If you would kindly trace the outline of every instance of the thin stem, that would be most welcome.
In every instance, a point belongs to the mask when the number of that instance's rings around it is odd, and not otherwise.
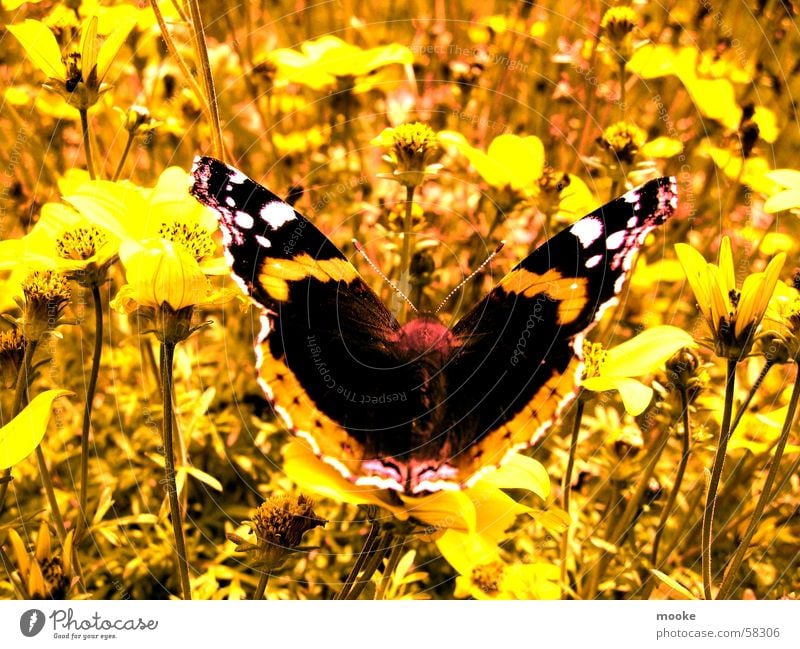
[[[656,468],[670,435],[670,428],[666,428],[658,439],[649,459],[639,478],[635,489],[627,503],[622,515],[610,527],[610,531],[607,538],[612,545],[619,547],[633,528],[638,517],[642,499],[649,486],[650,480]],[[586,592],[586,598],[591,600],[595,597],[601,579],[605,573],[612,556],[604,549],[599,559],[592,570]]]
[[[113,181],[117,181],[121,174],[126,160],[131,149],[133,143],[135,139],[134,133],[129,131],[127,140],[122,154],[112,179]]]
[[[40,444],[36,448],[36,457],[45,493],[49,504],[56,529],[62,548],[65,542],[67,534],[56,496],[50,472]]]
[[[713,599],[712,590],[712,577],[711,554],[713,519],[715,511],[719,484],[724,464],[727,446],[729,441],[735,383],[736,360],[730,358],[727,362],[726,389],[723,417],[720,429],[720,437],[714,460],[703,513],[701,533],[701,561],[704,596],[707,601]]]
[[[375,545],[375,548],[364,568],[361,579],[356,581],[345,599],[352,600],[357,600],[360,595],[383,560],[394,536],[392,530],[384,530]]]
[[[626,103],[626,62],[624,58],[620,57],[619,62],[619,72],[620,94],[620,106],[621,119],[625,119]]]
[[[561,554],[561,579],[562,589],[566,588],[567,578],[567,563],[570,537],[572,529],[570,507],[572,474],[574,469],[575,457],[584,409],[583,391],[580,392],[576,401],[576,406],[570,443],[567,466],[562,481],[562,507],[571,521],[562,537]]]
[[[261,573],[260,578],[253,596],[253,600],[258,601],[263,600],[270,576],[270,572],[266,570]]]
[[[161,368],[163,411],[163,439],[165,458],[165,474],[171,517],[176,549],[178,567],[183,599],[190,600],[192,597],[182,520],[176,482],[176,472],[174,459],[173,434],[172,380],[175,343],[167,342],[161,342],[161,355],[162,361]]]
[[[216,94],[210,65],[203,24],[199,6],[198,0],[187,0],[188,5],[195,36],[194,40],[197,59],[201,70],[208,106],[214,156],[218,158],[224,157],[224,148]]]
[[[651,555],[651,562],[654,568],[659,569],[663,563],[658,561],[658,552],[662,536],[680,491],[691,450],[690,441],[690,425],[688,395],[687,389],[684,384],[680,390],[683,423],[682,430],[682,453],[673,487],[661,515],[654,537]]]
[[[86,163],[89,174],[91,180],[96,180],[96,175],[91,151],[90,136],[88,118],[88,113],[87,109],[79,109],[82,131],[84,148]]]
[[[395,542],[392,548],[378,588],[375,597],[376,601],[385,599],[386,592],[392,575],[396,569],[402,556],[403,551],[407,536],[403,535],[393,537]]]
[[[99,371],[102,352],[103,332],[103,313],[99,286],[93,284],[92,288],[95,316],[95,334],[94,347],[89,379],[85,397],[85,405],[81,438],[80,485],[79,510],[75,536],[75,545],[79,545],[88,522],[87,512],[88,496],[89,441],[91,430],[91,418]]]
[[[771,464],[760,495],[745,533],[734,554],[729,564],[720,586],[718,597],[723,600],[729,596],[735,579],[751,540],[757,530],[762,518],[767,503],[771,501],[776,494],[772,489],[779,470],[780,464],[795,416],[800,396],[800,373],[795,377],[795,383],[788,407],[782,431],[775,449]]]
[[[11,419],[15,418],[22,409],[22,405],[25,393],[27,389],[32,361],[37,345],[37,341],[30,341],[25,344],[22,361],[17,375],[11,410]],[[8,489],[11,480],[3,482],[0,486],[0,513],[3,512]],[[7,468],[3,473],[3,478],[10,478],[11,474],[11,468]]]
[[[333,599],[341,600],[346,599],[354,584],[360,572],[373,550],[380,530],[380,525],[378,521],[373,519],[364,541],[362,548],[357,557],[340,590]]]
[[[176,47],[160,9],[157,0],[150,0],[150,5],[153,10],[167,48],[170,54],[174,59],[189,86],[201,105],[202,110],[210,117],[210,109],[205,96],[202,90],[194,77],[191,73],[185,61]]]
[[[400,290],[404,295],[408,295],[409,291],[409,287],[411,252],[411,235],[413,220],[413,205],[415,186],[410,185],[406,187],[406,198],[405,213],[403,227],[403,243],[401,251],[399,286]],[[404,301],[402,308],[402,313],[406,314],[406,306]]]

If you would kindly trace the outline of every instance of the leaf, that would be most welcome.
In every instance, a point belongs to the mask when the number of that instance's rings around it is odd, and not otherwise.
[[[214,477],[193,466],[179,467],[179,472],[184,471],[201,482],[222,493],[223,489],[222,484]]]
[[[659,570],[651,569],[650,571],[653,576],[660,581],[662,586],[658,590],[660,594],[665,594],[667,599],[692,600],[698,599],[687,589],[675,580]]]
[[[52,405],[55,400],[63,396],[72,395],[71,391],[60,389],[52,389],[38,395],[12,420],[0,429],[0,469],[8,469],[24,459],[36,449],[43,439],[51,414]]]
[[[482,481],[502,489],[525,489],[532,492],[546,500],[550,493],[550,480],[546,470],[542,464],[536,460],[527,456],[515,453],[502,465],[495,471],[490,472],[482,478]]]
[[[66,74],[66,69],[62,59],[61,51],[53,33],[43,22],[29,19],[18,25],[10,25],[6,28],[14,35],[23,47],[34,65],[44,72],[49,78],[65,80]]]

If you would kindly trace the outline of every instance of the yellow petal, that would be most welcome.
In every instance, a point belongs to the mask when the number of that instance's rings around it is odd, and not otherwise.
[[[15,529],[13,527],[8,529],[8,539],[14,552],[15,557],[19,573],[23,578],[27,575],[30,569],[31,559],[27,551],[25,544]]]
[[[745,327],[751,323],[759,324],[772,297],[781,271],[786,259],[786,253],[780,253],[771,260],[763,273],[752,274],[746,278],[743,287],[738,310],[735,331],[737,337],[743,333]]]
[[[679,243],[675,245],[676,254],[692,290],[699,308],[708,321],[712,318],[710,309],[711,299],[707,268],[708,264],[702,255],[692,247],[686,244]]]
[[[32,599],[43,599],[47,593],[46,583],[39,564],[37,561],[32,561],[30,567],[28,576],[27,587],[28,593]]]
[[[647,329],[634,337],[608,350],[606,357],[601,369],[601,376],[624,376],[631,377],[644,376],[662,368],[665,362],[676,352],[682,348],[687,347],[695,348],[697,346],[690,334],[684,330],[670,325],[661,325]]]
[[[40,21],[28,19],[19,25],[10,25],[6,28],[14,35],[24,48],[33,63],[50,78],[64,80],[66,76],[66,70],[63,62],[60,48],[52,31]]]
[[[474,531],[476,527],[476,515],[475,506],[472,501],[464,492],[460,491],[439,491],[420,498],[411,498],[399,493],[400,498],[404,504],[407,514],[437,529],[453,529],[463,531]]]
[[[501,560],[497,546],[478,534],[470,534],[448,529],[436,542],[437,546],[444,559],[457,571],[463,575],[470,575],[474,567]]]
[[[623,402],[626,412],[635,416],[644,411],[652,400],[653,390],[636,379],[619,376],[600,376],[587,379],[582,382],[582,387],[596,392],[609,391],[618,391]]]
[[[542,175],[544,160],[544,147],[540,139],[534,136],[521,137],[513,134],[502,134],[494,139],[489,146],[487,153],[495,167],[486,172],[500,174],[499,178],[492,182],[484,176],[491,185],[498,186],[509,185],[515,189],[523,189],[531,186]],[[478,169],[479,173],[485,174]]]
[[[84,81],[88,81],[91,77],[92,70],[96,67],[98,47],[97,40],[97,31],[98,17],[92,16],[84,22],[82,29],[79,50],[81,54],[81,70]],[[96,83],[99,85],[99,80],[96,69],[95,74]]]
[[[107,73],[110,66],[122,46],[136,23],[135,17],[123,18],[117,27],[108,36],[100,48],[97,58],[97,75],[98,83],[102,81]]]
[[[758,250],[766,256],[771,256],[777,253],[791,251],[795,245],[794,239],[789,235],[785,233],[775,232],[768,232],[764,237]],[[798,190],[798,206],[800,206],[800,190]]]
[[[544,500],[548,498],[550,491],[550,480],[546,470],[542,464],[534,459],[518,453],[514,453],[497,470],[487,473],[478,483],[492,486],[501,489],[525,489],[534,493]]]
[[[764,204],[764,210],[768,213],[774,213],[785,210],[795,209],[800,207],[800,187],[783,190],[768,198]]]
[[[641,153],[648,158],[669,158],[679,154],[683,149],[683,145],[681,141],[676,139],[665,136],[660,136],[646,143],[641,149]]]
[[[771,180],[785,188],[800,187],[800,171],[795,170],[793,169],[784,168],[772,170],[765,175]]]
[[[141,190],[131,183],[96,180],[85,184],[71,194],[65,196],[64,200],[71,204],[90,222],[108,231],[120,240],[144,238],[148,226],[149,210]]]
[[[719,254],[719,262],[718,266],[720,271],[721,282],[720,287],[723,294],[727,296],[732,290],[736,290],[736,279],[731,244],[728,236],[724,236],[721,243]]]
[[[13,419],[0,429],[0,469],[6,469],[11,467],[24,459],[37,448],[44,436],[51,414],[52,405],[56,398],[74,394],[67,390],[52,389],[38,395]]]
[[[48,558],[51,553],[51,539],[49,527],[45,521],[42,521],[40,525],[35,548],[35,558],[41,562]]]
[[[711,314],[710,323],[713,331],[716,331],[719,326],[721,318],[730,318],[733,311],[729,292],[725,290],[726,282],[722,275],[720,268],[712,264],[707,264],[707,281],[709,289],[710,312]]]
[[[474,530],[490,543],[498,544],[507,538],[509,529],[514,525],[518,516],[532,513],[534,510],[517,502],[503,491],[493,486],[484,484],[481,480],[473,487],[465,491],[472,503],[477,515]]]

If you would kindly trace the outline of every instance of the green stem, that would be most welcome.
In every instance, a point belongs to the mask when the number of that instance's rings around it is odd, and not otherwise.
[[[626,102],[626,62],[624,58],[620,57],[619,62],[619,72],[620,94],[620,109],[621,119],[625,120]]]
[[[713,519],[717,500],[717,494],[725,459],[726,451],[730,435],[730,428],[735,387],[735,374],[737,361],[733,359],[728,359],[727,364],[725,402],[718,446],[715,455],[711,475],[709,480],[702,520],[701,537],[701,562],[704,596],[706,600],[712,600],[712,576],[711,555]]]
[[[214,155],[218,158],[224,157],[224,147],[216,93],[210,65],[204,29],[198,0],[188,0],[187,2],[195,35],[194,41],[197,58],[202,74],[202,78],[205,89],[205,95],[209,111],[210,125]]]
[[[82,131],[85,156],[88,172],[91,180],[95,180],[96,176],[91,149],[89,125],[88,120],[88,113],[87,109],[79,109]]]
[[[85,529],[88,524],[87,510],[88,498],[88,491],[89,441],[91,430],[91,420],[94,398],[96,390],[102,352],[103,332],[103,311],[99,286],[93,284],[92,288],[95,316],[95,334],[94,347],[89,379],[86,391],[84,415],[82,424],[81,445],[79,512],[76,526],[75,543],[76,547],[80,542]]]
[[[406,188],[406,202],[403,229],[403,243],[401,251],[399,287],[402,294],[408,295],[409,291],[409,286],[411,254],[411,235],[413,220],[413,205],[415,186],[409,185]],[[403,301],[402,313],[406,314],[406,305]]]
[[[181,585],[183,599],[188,600],[192,599],[189,571],[179,500],[177,491],[173,441],[173,416],[172,399],[173,363],[175,343],[169,342],[161,342],[161,355],[162,361],[161,368],[163,411],[163,439],[165,458],[165,475],[174,537],[177,557],[177,564]]]
[[[779,470],[782,457],[794,421],[800,395],[800,373],[795,377],[795,383],[788,407],[782,431],[775,449],[771,464],[760,495],[745,533],[736,550],[729,564],[720,586],[718,597],[723,600],[729,596],[733,588],[733,584],[750,543],[761,521],[766,505],[773,499],[776,494],[772,489]]]
[[[651,555],[651,562],[654,568],[659,569],[663,562],[658,561],[658,552],[662,536],[680,491],[691,450],[690,441],[690,427],[688,393],[685,384],[680,391],[683,424],[682,447],[682,453],[673,487],[661,515],[654,537]]]
[[[570,442],[567,466],[562,481],[562,507],[571,521],[563,535],[561,549],[561,579],[562,589],[566,588],[567,580],[567,566],[570,536],[572,529],[570,507],[572,474],[574,469],[576,451],[584,409],[583,390],[577,395],[575,413]]]
[[[128,132],[128,137],[122,154],[112,179],[113,181],[117,181],[121,174],[126,160],[131,149],[133,143],[135,139],[135,136],[133,132]]]
[[[388,586],[401,558],[407,537],[406,535],[392,537],[395,542],[392,548],[378,588],[375,597],[376,600],[384,600]]]
[[[37,341],[30,341],[25,344],[22,361],[17,375],[11,410],[11,419],[15,418],[22,409],[23,399],[28,386],[32,361],[37,345]],[[9,480],[4,482],[0,487],[0,514],[4,509],[8,488],[11,481]],[[11,468],[7,468],[3,473],[3,478],[10,477],[11,473]]]
[[[253,596],[253,600],[258,601],[263,600],[265,594],[266,588],[268,584],[270,575],[269,571],[265,570],[261,574],[260,578]]]
[[[339,592],[333,599],[340,600],[347,599],[350,592],[359,574],[370,555],[374,551],[380,529],[380,525],[373,515],[369,515],[372,518],[370,526],[361,549]]]

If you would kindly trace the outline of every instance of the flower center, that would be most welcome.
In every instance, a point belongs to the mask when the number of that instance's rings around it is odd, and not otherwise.
[[[89,259],[96,254],[98,249],[107,241],[107,237],[100,229],[93,225],[87,226],[79,226],[64,232],[56,242],[56,246],[59,256],[65,259],[81,260],[85,260]]]
[[[22,286],[23,293],[27,301],[31,303],[53,303],[60,304],[70,299],[70,291],[68,280],[62,275],[50,270],[46,270],[40,271],[32,271],[26,279]]]
[[[213,253],[215,246],[211,233],[205,228],[198,223],[174,222],[172,223],[163,223],[159,229],[159,236],[169,241],[183,245],[189,253],[193,255],[197,261],[209,256]]]
[[[490,563],[474,567],[471,576],[471,580],[474,585],[485,593],[490,594],[496,594],[500,589],[500,582],[502,578],[504,567],[501,561],[495,561]]]
[[[583,341],[584,368],[582,374],[582,380],[599,376],[608,353],[603,347],[601,343],[592,343],[588,341]]]

